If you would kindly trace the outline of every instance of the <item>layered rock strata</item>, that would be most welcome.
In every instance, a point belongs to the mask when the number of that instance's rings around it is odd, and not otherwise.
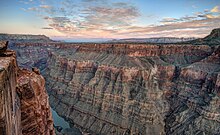
[[[50,109],[49,101],[48,100],[48,96],[45,89],[45,81],[43,77],[38,73],[36,69],[32,72],[31,72],[27,70],[19,70],[18,73],[18,78],[17,83],[18,81],[17,88],[17,92],[20,98],[21,102],[21,118],[22,134],[25,135],[34,135],[32,134],[41,135],[51,135],[55,134],[54,132],[52,115]]]
[[[166,125],[166,133],[170,135],[184,134],[191,135],[197,135],[201,134],[214,135],[220,134],[220,89],[219,85],[220,85],[219,81],[220,69],[220,46],[211,55],[200,61],[192,64],[186,67],[181,69],[179,77],[174,80],[175,84],[169,91],[169,96],[165,97],[169,100],[168,101],[171,106],[170,110],[166,117],[165,121]]]
[[[149,53],[143,53],[145,50],[139,46],[121,46],[124,50],[119,48],[112,51],[108,48],[101,50],[102,46],[91,46],[81,47],[67,51],[54,51],[49,54],[48,68],[46,76],[47,80],[47,88],[50,92],[51,105],[59,114],[78,126],[92,132],[100,134],[182,134],[186,131],[191,131],[187,134],[196,133],[204,133],[208,134],[219,133],[218,128],[220,122],[210,119],[200,127],[196,124],[189,125],[195,122],[195,119],[191,119],[190,114],[182,115],[184,109],[176,110],[174,109],[184,108],[191,113],[198,113],[190,110],[194,106],[187,102],[194,99],[196,106],[199,106],[200,111],[207,115],[198,114],[201,119],[205,119],[209,113],[213,113],[218,117],[219,113],[218,106],[219,97],[216,95],[219,88],[214,87],[217,83],[213,81],[213,87],[207,87],[210,82],[205,80],[205,71],[209,69],[210,75],[211,77],[215,71],[217,76],[220,68],[217,49],[213,49],[208,46],[169,46],[165,47],[157,46],[150,46],[153,50],[148,49]],[[204,86],[203,90],[207,91],[206,88],[210,89],[210,93],[214,95],[216,103],[209,105],[212,98],[204,91],[202,95],[194,94],[200,98],[192,97],[191,93],[186,92],[185,89],[193,91],[199,91],[202,89],[198,85],[194,86],[194,82]],[[202,105],[196,103],[203,99],[204,96],[211,99],[206,101],[205,108],[210,106],[216,111],[210,112],[206,112]],[[204,125],[211,123],[215,130],[211,129],[201,130]],[[204,64],[206,59],[212,58],[213,56],[215,60],[210,60],[209,64]],[[204,79],[204,84],[200,84],[198,78]],[[179,113],[179,119],[172,118]],[[131,51],[125,52],[129,48],[136,48]],[[181,94],[185,95],[184,99],[179,98]],[[185,125],[184,117],[188,118]],[[194,128],[188,129],[188,126],[197,127]],[[179,48],[191,48],[183,50]],[[199,64],[204,66],[195,66]],[[177,113],[173,115],[173,111]],[[200,70],[194,68],[199,68]]]
[[[21,113],[20,106],[20,100],[17,94],[16,93],[16,89],[17,71],[17,67],[16,63],[15,52],[13,51],[6,50],[7,48],[7,42],[0,42],[0,134],[3,135],[20,135],[21,133],[21,124],[20,117]]]
[[[45,90],[44,84],[45,84],[44,78],[39,74],[36,69],[33,70],[34,72],[19,69],[16,62],[16,56],[14,51],[7,50],[8,42],[0,42],[0,91],[1,89],[0,96],[0,135],[34,135],[32,134],[40,135],[54,135],[55,133],[53,128],[53,124],[52,115],[50,111],[50,108],[48,100],[48,96]]]

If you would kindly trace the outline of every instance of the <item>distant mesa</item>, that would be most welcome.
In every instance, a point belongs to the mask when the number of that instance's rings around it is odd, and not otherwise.
[[[44,35],[33,35],[17,34],[8,34],[0,33],[0,41],[9,40],[10,42],[14,42],[12,41],[17,42],[54,42],[54,41],[50,39],[50,38]]]
[[[157,38],[132,38],[124,39],[120,39],[116,40],[118,39],[111,40],[108,42],[119,43],[177,43],[189,41],[194,40],[196,39],[194,37],[190,38],[184,38],[168,37],[159,37]]]

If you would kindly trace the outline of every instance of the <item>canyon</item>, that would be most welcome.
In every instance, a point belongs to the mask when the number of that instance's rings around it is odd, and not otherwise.
[[[29,114],[31,120],[35,120],[28,105],[31,104],[38,106],[43,103],[36,111],[40,121],[35,124],[45,125],[45,115],[50,115],[47,98],[44,87],[44,82],[42,76],[45,78],[45,86],[48,93],[50,106],[73,127],[79,128],[84,133],[107,135],[189,135],[216,135],[220,134],[220,37],[220,29],[214,29],[210,35],[202,39],[197,39],[180,43],[153,44],[149,43],[71,43],[56,42],[41,36],[24,36],[25,39],[19,36],[11,35],[0,35],[0,39],[5,39],[9,40],[9,48],[16,51],[17,61],[19,67],[31,70],[34,66],[40,70],[34,68],[32,72],[25,70],[13,72],[11,71],[12,80],[16,80],[16,72],[18,73],[18,81],[17,94],[11,95],[14,108],[19,108],[14,110],[10,117],[18,118],[20,114],[19,111],[24,112],[24,116]],[[49,132],[53,132],[51,125],[53,121],[50,116],[46,121],[47,128],[41,131]],[[21,120],[21,124],[7,124],[15,127],[13,132],[20,132],[16,126],[20,125],[28,129],[28,125],[23,125]],[[32,101],[32,95],[36,96],[43,102]],[[8,82],[8,85],[12,85],[11,89],[11,93],[15,93],[15,85]],[[13,54],[14,67],[18,68]],[[39,114],[39,109],[44,110],[44,115]],[[21,108],[18,102],[13,100],[21,100]],[[23,80],[23,77],[30,81]],[[37,128],[43,128],[41,125]],[[30,41],[34,38],[33,42]]]

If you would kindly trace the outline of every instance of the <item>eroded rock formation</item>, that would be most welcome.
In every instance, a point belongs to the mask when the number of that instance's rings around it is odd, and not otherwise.
[[[16,93],[16,89],[17,71],[17,67],[16,63],[15,52],[13,51],[7,50],[6,52],[7,46],[7,42],[0,42],[0,91],[0,134],[3,135],[20,135],[21,133],[21,124],[20,117],[21,113],[20,106],[20,100],[17,94]]]
[[[22,134],[25,135],[34,135],[32,134],[41,135],[52,135],[54,134],[53,121],[50,109],[49,101],[48,100],[48,96],[45,89],[45,81],[43,77],[38,73],[40,72],[31,72],[27,70],[19,70],[18,73],[17,88],[17,92],[20,98],[21,102],[21,118]]]
[[[0,42],[0,88],[1,92],[0,93],[0,134],[3,135],[35,135],[33,134],[40,135],[54,135],[55,133],[53,128],[53,124],[52,115],[50,111],[50,108],[48,100],[48,96],[45,90],[44,84],[45,84],[44,78],[39,74],[26,70],[22,70],[18,68],[16,61],[16,56],[14,51],[7,50],[7,46],[8,42]]]
[[[91,45],[91,52],[88,46],[67,51],[54,51],[49,54],[50,59],[48,64],[47,77],[47,88],[50,92],[51,105],[57,110],[60,115],[65,117],[77,125],[92,132],[102,134],[173,134],[195,134],[199,133],[214,134],[219,133],[219,121],[218,123],[219,108],[218,104],[219,98],[217,95],[218,84],[213,80],[208,81],[207,74],[212,77],[217,76],[220,69],[218,48],[214,51],[208,46],[169,46],[165,47],[157,46],[151,46],[145,50],[139,46],[126,46],[122,45],[123,49],[118,48],[110,52],[110,48],[101,50],[99,45],[97,48]],[[204,121],[203,125],[199,125],[194,123],[197,117]],[[195,119],[191,118],[191,114],[182,115],[187,111],[195,115]],[[212,123],[213,129],[203,127],[209,123]],[[140,50],[133,49],[134,52],[125,50],[129,48],[137,48],[140,47]],[[209,112],[206,108],[211,108],[215,110]],[[210,105],[212,98],[215,98],[212,105]],[[203,107],[199,102],[206,102]],[[208,114],[212,116],[207,119]],[[209,97],[211,100],[204,100]],[[189,91],[193,91],[194,96]],[[198,105],[198,109],[193,107]],[[198,111],[204,113],[197,114]],[[177,113],[180,117],[176,118]],[[208,94],[213,94],[213,97]],[[143,52],[150,51],[147,53]]]

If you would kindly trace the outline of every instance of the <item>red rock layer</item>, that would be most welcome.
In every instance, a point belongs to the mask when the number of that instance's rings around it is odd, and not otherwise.
[[[13,51],[3,51],[5,52],[0,52],[0,135],[19,135],[21,134],[20,115],[20,100],[16,93],[16,85],[17,67],[16,63],[15,54]]]

